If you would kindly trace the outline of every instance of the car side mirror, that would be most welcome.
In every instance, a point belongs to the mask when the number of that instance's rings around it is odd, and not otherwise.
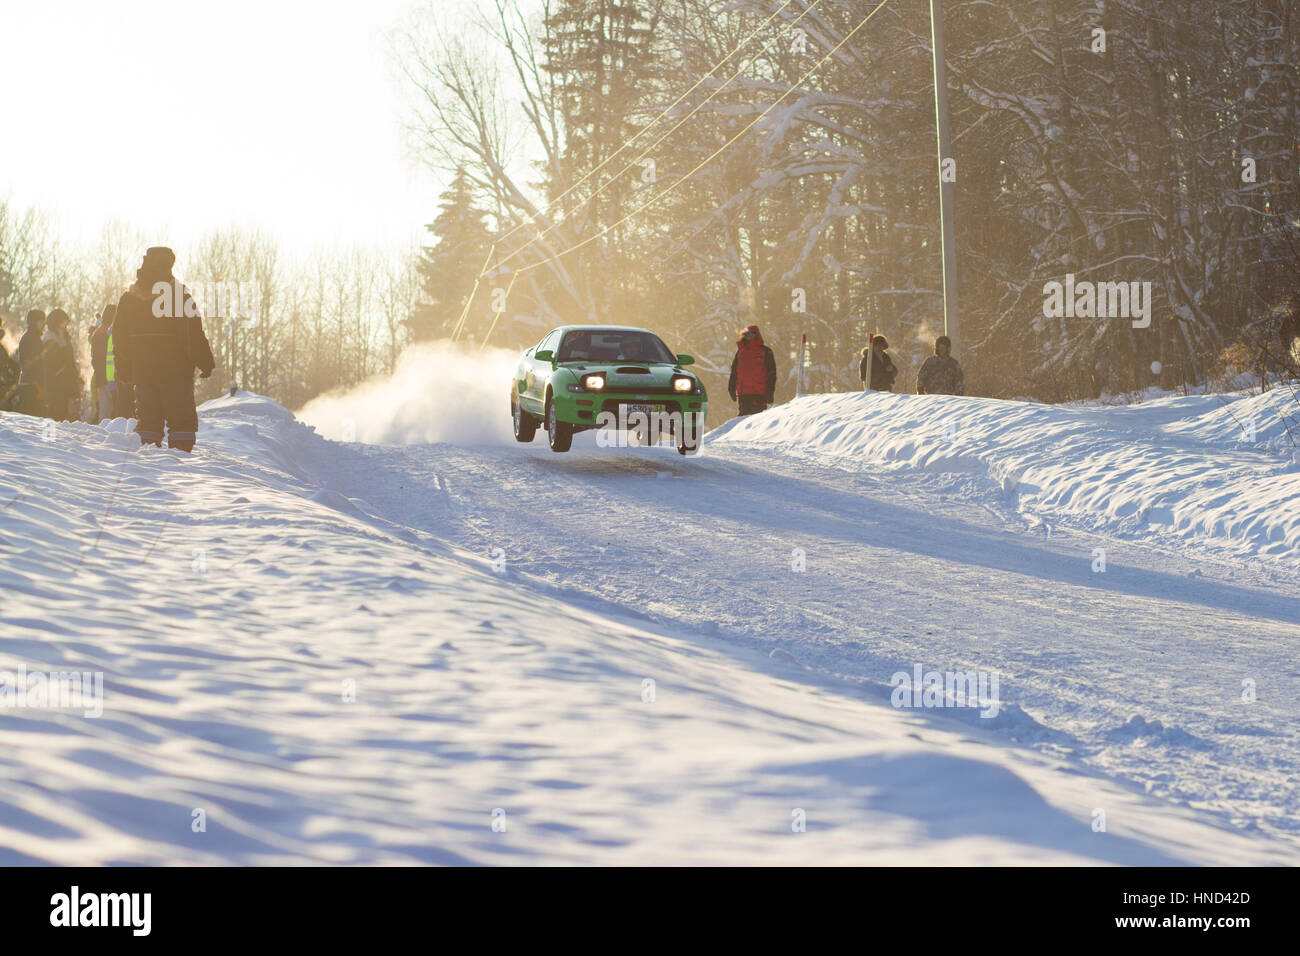
[[[690,354],[678,354],[676,357],[678,365],[687,366],[694,364],[695,360]]]
[[[534,359],[540,362],[554,362],[554,354],[553,350],[545,349],[547,350],[540,350],[534,353]]]

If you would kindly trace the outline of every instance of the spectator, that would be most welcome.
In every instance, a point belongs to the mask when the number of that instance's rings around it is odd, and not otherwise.
[[[57,421],[76,421],[80,419],[80,406],[83,384],[70,331],[70,318],[64,310],[55,308],[49,315],[43,341],[44,345],[42,364],[46,410],[46,416]]]
[[[777,371],[773,351],[765,345],[757,325],[751,325],[742,334],[737,344],[737,352],[731,366],[728,390],[731,399],[738,402],[738,413],[743,416],[762,411],[773,403]]]
[[[136,430],[143,442],[161,446],[165,428],[168,447],[191,452],[197,437],[198,418],[194,397],[193,375],[196,367],[204,379],[210,377],[215,364],[199,310],[188,289],[180,285],[172,273],[176,255],[166,247],[150,247],[146,252],[135,283],[120,297],[114,319],[113,342],[116,378],[135,387]],[[155,285],[165,283],[168,287],[159,295],[154,292]]]
[[[26,331],[21,338],[17,354],[20,366],[20,381],[15,403],[16,409],[26,414],[39,417],[45,414],[43,359],[45,346],[43,340],[46,328],[46,314],[41,310],[33,309],[26,315]]]
[[[870,376],[869,381],[869,389],[876,391],[892,391],[898,370],[891,357],[887,354],[888,344],[883,335],[875,334],[871,338],[869,347],[862,350],[859,369],[860,379],[865,385],[868,381],[868,367]]]
[[[129,419],[135,416],[135,391],[133,385],[122,381],[116,371],[116,352],[114,340],[114,327],[110,326],[107,336],[106,349],[106,375],[107,385],[112,401],[112,417]],[[116,306],[109,306],[113,313],[115,318]]]
[[[101,313],[98,324],[91,331],[89,335],[91,347],[92,369],[92,395],[97,413],[96,422],[113,417],[112,397],[107,376],[108,341],[115,305],[107,305]]]
[[[20,364],[12,357],[3,343],[3,329],[0,327],[0,410],[9,410],[17,394],[21,372]]]
[[[964,394],[964,384],[963,373],[957,360],[950,355],[952,341],[946,336],[940,336],[935,343],[935,355],[927,358],[918,372],[916,383],[917,394],[945,394],[960,395]]]

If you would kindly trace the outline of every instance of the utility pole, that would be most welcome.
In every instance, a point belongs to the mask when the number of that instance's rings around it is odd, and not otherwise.
[[[945,160],[952,160],[947,99],[942,0],[930,0],[938,164],[940,192],[941,244],[943,276],[944,333],[952,342],[951,355],[959,356],[961,346],[956,257],[954,186],[956,172],[955,161],[949,163],[949,169],[945,171]]]

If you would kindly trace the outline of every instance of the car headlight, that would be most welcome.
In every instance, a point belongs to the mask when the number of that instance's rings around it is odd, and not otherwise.
[[[694,390],[696,381],[688,376],[674,376],[672,382],[674,390],[679,393],[688,393]]]
[[[589,391],[600,391],[605,387],[606,381],[604,374],[589,374],[582,377],[581,381],[583,388]]]

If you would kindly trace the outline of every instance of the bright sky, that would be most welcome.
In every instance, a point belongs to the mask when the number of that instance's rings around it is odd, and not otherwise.
[[[94,241],[106,220],[119,219],[143,229],[150,240],[183,248],[208,229],[233,225],[262,227],[278,238],[291,256],[321,245],[363,243],[398,247],[418,238],[435,213],[439,183],[410,156],[406,144],[400,82],[389,52],[388,32],[405,23],[418,0],[0,0],[0,78],[4,131],[0,149],[0,196],[48,210],[69,239]]]

